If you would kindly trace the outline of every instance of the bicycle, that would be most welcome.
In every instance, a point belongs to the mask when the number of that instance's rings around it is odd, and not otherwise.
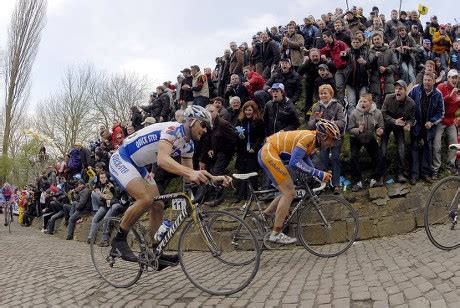
[[[154,201],[166,201],[171,200],[173,207],[181,211],[172,226],[156,248],[149,249],[146,242],[145,229],[138,221],[128,234],[128,242],[133,252],[139,256],[138,262],[128,262],[110,253],[111,247],[98,247],[97,244],[101,242],[101,236],[110,229],[110,240],[114,237],[120,223],[121,218],[111,217],[100,222],[90,242],[92,260],[97,272],[106,282],[115,287],[120,288],[130,287],[138,281],[144,272],[157,271],[159,264],[159,258],[168,245],[171,250],[171,238],[181,229],[178,246],[179,261],[182,269],[186,276],[195,286],[201,290],[214,295],[226,295],[233,294],[242,290],[253,280],[258,270],[260,262],[260,249],[256,236],[251,228],[240,218],[232,213],[217,210],[207,211],[201,207],[202,201],[193,200],[193,194],[191,188],[187,188],[187,193],[173,193],[156,197]],[[234,242],[232,234],[237,230],[246,236],[244,241]],[[185,227],[180,228],[186,222]]]
[[[460,176],[455,175],[446,177],[433,185],[425,207],[424,220],[425,230],[430,241],[438,248],[444,250],[451,250],[460,247],[460,229],[458,226],[458,218],[460,207]],[[448,148],[460,150],[460,144],[451,144]]]
[[[5,201],[4,206],[4,226],[8,226],[8,231],[10,235],[11,233],[11,223],[13,220],[13,205],[11,201]]]
[[[296,199],[300,199],[290,212],[283,225],[283,230],[286,230],[292,222],[297,225],[296,234],[304,248],[311,253],[317,256],[326,258],[338,256],[347,250],[355,241],[357,237],[359,223],[357,214],[349,202],[339,196],[331,195],[318,196],[317,194],[327,186],[324,182],[318,187],[311,189],[308,184],[309,178],[303,176],[299,176],[300,185],[296,187]],[[263,215],[263,211],[260,200],[259,195],[278,192],[278,189],[272,189],[255,191],[249,179],[258,176],[257,172],[243,174],[233,174],[233,178],[248,182],[249,197],[241,209],[235,209],[243,220],[249,224],[254,230],[259,240],[263,242],[264,247],[268,249],[275,249],[280,247],[280,244],[273,243],[268,241],[271,231],[272,222]],[[254,200],[258,214],[251,209]],[[235,236],[235,241],[240,238],[244,238],[244,236],[237,233]]]

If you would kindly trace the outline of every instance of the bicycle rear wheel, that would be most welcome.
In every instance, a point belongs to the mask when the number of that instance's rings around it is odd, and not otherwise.
[[[210,211],[202,214],[199,220],[200,225],[196,225],[192,220],[184,227],[179,240],[179,253],[181,266],[188,279],[198,288],[213,295],[227,295],[236,293],[245,288],[254,278],[258,270],[260,262],[260,249],[255,235],[251,227],[235,214],[223,211]],[[236,241],[234,237],[238,229],[240,234],[245,234]]]
[[[443,179],[434,185],[428,198],[425,210],[425,229],[429,239],[437,247],[444,250],[450,250],[460,247],[460,228],[457,222],[457,216],[459,215],[460,195],[460,176],[451,176]]]
[[[91,258],[95,269],[104,280],[111,285],[118,288],[126,288],[131,286],[139,280],[143,272],[143,266],[137,262],[129,262],[110,254],[111,248],[111,242],[118,230],[121,219],[117,217],[111,217],[101,221],[97,226],[96,231],[90,241]],[[141,247],[141,240],[135,228],[131,228],[127,236],[128,243],[135,255],[139,255],[143,250]],[[108,246],[104,246],[104,242],[108,242]]]
[[[359,222],[357,214],[349,202],[342,198],[337,196],[329,195],[331,196],[321,196],[317,204],[310,203],[299,213],[297,227],[297,233],[300,241],[306,250],[317,256],[326,258],[338,256],[347,250],[354,242],[357,236]]]

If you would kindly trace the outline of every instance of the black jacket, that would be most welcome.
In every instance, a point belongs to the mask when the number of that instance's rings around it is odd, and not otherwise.
[[[132,113],[131,121],[133,128],[134,126],[135,131],[137,131],[143,128],[142,124],[143,118],[141,113],[137,111]]]
[[[87,168],[89,166],[93,166],[93,161],[91,157],[91,153],[90,153],[89,149],[85,148],[86,147],[81,147],[79,150],[80,157],[82,166],[83,168]]]
[[[156,99],[155,100],[150,107],[149,111],[151,116],[155,118],[157,122],[160,122],[160,116],[163,117],[163,121],[167,121],[170,111],[170,99],[167,93],[165,93],[167,92],[163,93]]]
[[[239,97],[241,101],[241,106],[249,100],[249,93],[245,86],[241,83],[239,84],[235,86],[231,86],[231,88],[227,88],[225,92],[225,98],[227,101],[231,98],[229,97],[237,96]]]
[[[181,88],[180,91],[180,99],[185,101],[186,102],[193,101],[193,94],[191,90],[190,89],[184,90]],[[185,77],[181,84],[181,87],[184,85],[188,85],[191,87],[192,87],[192,83],[193,77],[191,76],[187,77]]]
[[[237,154],[236,158],[235,167],[238,171],[243,172],[251,172],[256,171],[260,169],[257,159],[258,152],[262,146],[264,141],[265,135],[265,129],[263,120],[254,121],[245,119],[242,121],[238,120],[237,125],[243,127],[245,130],[243,139],[238,138],[237,145]],[[249,152],[250,149],[253,153]]]
[[[275,102],[272,100],[265,105],[263,117],[265,125],[265,134],[267,137],[281,130],[288,131],[292,130],[296,130],[300,125],[294,105],[290,99],[288,100],[285,99],[281,102]]]
[[[263,65],[264,68],[269,67],[271,67],[271,65],[277,65],[280,59],[280,51],[277,45],[272,41],[268,41],[270,42],[262,42],[261,45],[261,54]]]
[[[252,65],[256,65],[255,64],[263,61],[262,56],[262,43],[260,42],[256,42],[253,46],[252,50],[251,59],[250,61]]]
[[[227,121],[219,117],[214,120],[212,131],[203,136],[203,146],[201,150],[201,154],[200,161],[207,163],[209,160],[208,151],[213,150],[214,152],[214,157],[220,152],[224,152],[228,156],[233,156],[237,140],[237,136],[232,125]]]
[[[314,86],[314,81],[319,77],[318,68],[320,64],[326,64],[329,68],[329,70],[333,75],[336,71],[335,65],[331,62],[333,61],[326,61],[322,59],[320,59],[320,61],[316,64],[309,60],[305,62],[298,68],[297,72],[298,72],[300,76],[304,76],[305,80],[306,84],[305,82],[306,87],[311,88],[315,87]]]
[[[283,83],[285,90],[286,95],[292,103],[296,103],[299,99],[301,95],[302,91],[302,86],[301,79],[298,73],[291,69],[288,73],[284,74],[280,71],[274,74],[266,83],[265,88],[266,90],[271,87],[275,83]]]
[[[368,59],[368,53],[365,48],[361,47],[362,48],[356,49],[351,48],[347,51],[348,67],[350,68],[346,83],[349,85],[359,87],[368,86],[369,82],[369,77],[367,71],[367,64],[360,64],[356,61],[362,57],[367,63]]]
[[[227,109],[227,113],[223,116],[224,119],[232,125],[232,127],[235,127],[237,123],[239,114],[240,114],[241,109],[233,110],[231,107]]]

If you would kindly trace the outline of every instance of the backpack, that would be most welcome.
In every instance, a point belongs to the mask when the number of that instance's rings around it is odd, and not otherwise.
[[[69,169],[73,170],[77,170],[81,168],[81,160],[80,156],[79,149],[75,148],[73,148],[69,154],[70,157],[69,158],[68,165]]]

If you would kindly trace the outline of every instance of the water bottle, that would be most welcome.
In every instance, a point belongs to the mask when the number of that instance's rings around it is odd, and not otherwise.
[[[163,222],[154,236],[154,239],[159,242],[162,240],[169,230],[170,229],[172,225],[171,221],[167,220],[163,220]]]

